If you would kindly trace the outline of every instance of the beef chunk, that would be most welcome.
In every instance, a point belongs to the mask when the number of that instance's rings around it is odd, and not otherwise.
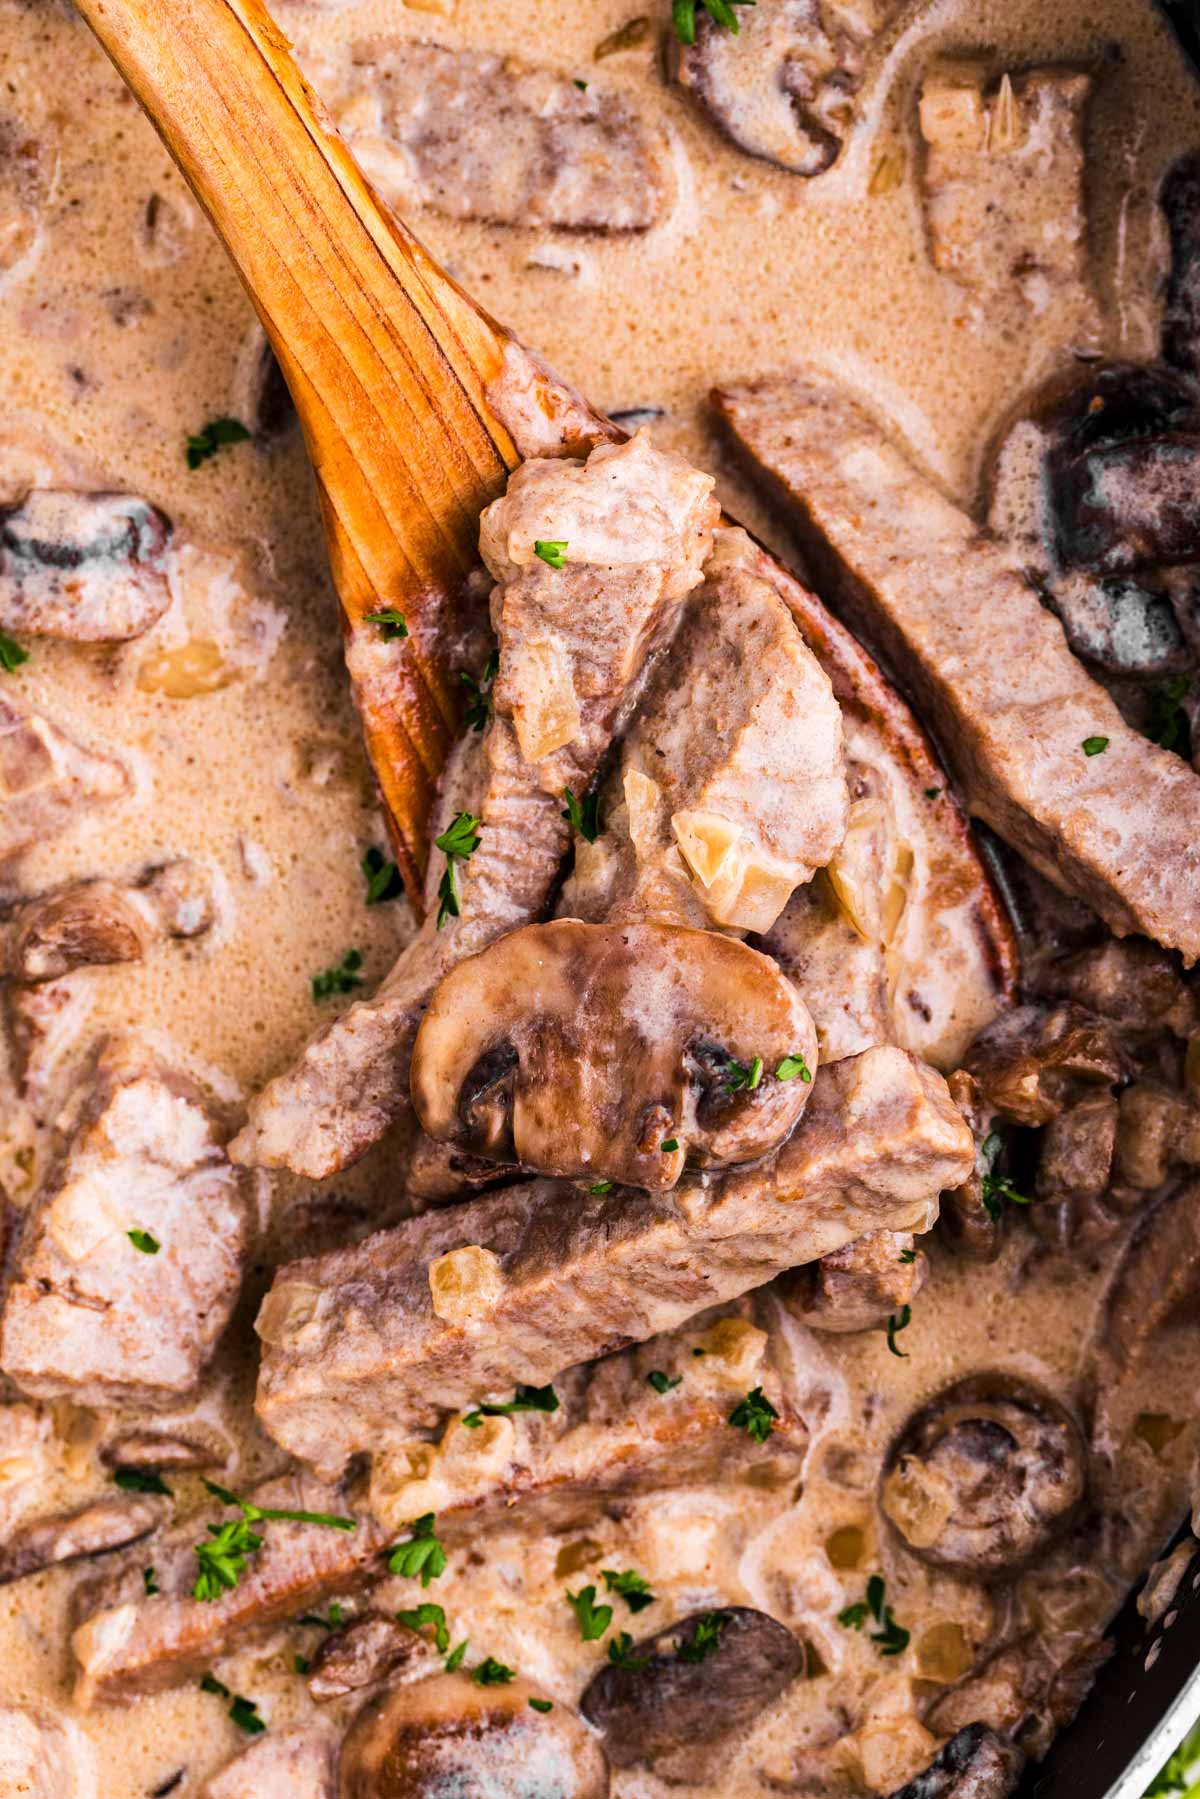
[[[126,770],[113,756],[87,750],[41,714],[24,710],[0,697],[0,863],[30,843],[52,837],[65,828],[74,810],[123,796],[131,784]]]
[[[984,65],[960,62],[934,65],[923,81],[919,107],[920,132],[925,148],[921,181],[933,264],[984,299],[1014,287],[1032,311],[1041,313],[1060,291],[1086,282],[1086,219],[1084,201],[1084,130],[1093,77],[1081,69],[1037,67],[989,83]]]
[[[1179,1092],[1152,1081],[1138,1081],[1120,1095],[1116,1136],[1116,1169],[1121,1184],[1147,1193],[1162,1187],[1173,1167],[1200,1165],[1200,1110]]]
[[[47,1409],[19,1402],[0,1404],[0,1542],[5,1541],[24,1516],[38,1503],[39,1495],[48,1483],[53,1467],[50,1420]]]
[[[67,1395],[98,1405],[135,1401],[151,1407],[169,1405],[193,1389],[229,1317],[238,1289],[247,1228],[245,1209],[204,1100],[190,1082],[156,1064],[129,1043],[111,1042],[103,1050],[66,1155],[29,1208],[16,1250],[0,1323],[0,1367],[22,1390],[37,1396]]]
[[[33,489],[18,502],[0,508],[0,628],[22,636],[46,636],[88,643],[123,642],[142,634],[156,622],[171,601],[165,558],[172,528],[164,514],[144,500],[124,493],[82,493],[70,490]]]
[[[121,1496],[98,1500],[68,1515],[36,1519],[21,1525],[0,1544],[0,1586],[55,1565],[120,1549],[149,1535],[163,1520],[164,1508],[159,1501],[149,1496]]]
[[[1112,1022],[1124,1033],[1154,1034],[1167,1030],[1182,1038],[1190,1036],[1199,1023],[1196,996],[1181,977],[1174,959],[1155,945],[1138,939],[1110,940],[1081,948],[1071,954],[1042,961],[1036,973],[1036,992],[1047,1000],[1065,1000]]]
[[[895,8],[890,0],[866,0],[848,7],[837,0],[774,0],[769,4],[739,8],[736,30],[726,29],[698,5],[694,45],[675,50],[676,78],[731,141],[747,152],[807,178],[820,174],[834,162],[855,120],[856,102],[870,44]]]
[[[1179,758],[1150,744],[1128,726],[1105,691],[1089,678],[1008,551],[986,537],[907,462],[865,414],[823,379],[798,376],[727,390],[718,396],[719,409],[740,448],[786,501],[813,568],[851,620],[876,641],[921,697],[952,758],[968,806],[1056,884],[1088,902],[1118,936],[1139,932],[1194,959],[1200,954],[1200,925],[1189,897],[1200,874],[1200,779]]]
[[[68,1090],[80,1074],[92,1044],[85,1027],[93,1004],[85,979],[66,979],[34,985],[9,984],[3,991],[5,1019],[18,1095],[40,1125],[50,1124],[56,1116]]]
[[[664,218],[674,191],[666,136],[622,94],[591,81],[582,91],[568,75],[546,67],[521,64],[516,58],[428,43],[388,39],[360,43],[354,51],[353,81],[344,99],[334,101],[335,117],[369,177],[398,211],[422,204],[449,216],[501,224],[616,233],[643,232]]]
[[[1016,1746],[984,1724],[972,1723],[959,1730],[942,1748],[929,1766],[901,1789],[891,1795],[889,1799],[1008,1799],[1015,1789],[1025,1765],[1024,1755]]]
[[[433,1419],[439,1407],[461,1406],[520,1381],[541,1384],[572,1364],[653,1334],[870,1230],[927,1228],[936,1193],[963,1180],[974,1150],[969,1134],[939,1077],[896,1049],[877,1048],[821,1071],[801,1126],[772,1162],[661,1198],[626,1189],[591,1196],[552,1182],[511,1189],[416,1219],[347,1250],[280,1269],[257,1323],[265,1344],[256,1406],[275,1440],[315,1465],[338,1470],[350,1455]]]
[[[319,1724],[306,1724],[279,1734],[271,1732],[245,1750],[205,1784],[204,1799],[338,1799],[338,1745],[336,1732]]]
[[[1030,1127],[1046,1124],[1077,1101],[1116,1084],[1127,1072],[1118,1036],[1111,1025],[1067,1003],[1050,1009],[1029,1005],[1015,1008],[994,1023],[973,1045],[966,1065],[991,1107],[1008,1122]]]
[[[916,1239],[910,1232],[875,1231],[782,1278],[778,1289],[788,1312],[812,1329],[848,1333],[884,1327],[890,1317],[912,1302],[924,1284],[928,1271],[927,1258],[916,1250]]]
[[[1110,1183],[1117,1134],[1118,1103],[1110,1092],[1100,1092],[1081,1099],[1049,1122],[1042,1139],[1036,1186],[1039,1199],[1077,1198],[1096,1199],[1105,1193]]]
[[[22,903],[0,915],[0,976],[28,983],[56,980],[77,968],[142,960],[150,943],[163,938],[193,938],[209,930],[215,917],[211,874],[199,864],[181,860],[150,871],[139,883],[126,885],[102,879],[80,882]]]

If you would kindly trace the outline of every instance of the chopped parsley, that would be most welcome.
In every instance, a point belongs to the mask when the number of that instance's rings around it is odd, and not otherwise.
[[[402,611],[394,608],[383,608],[365,616],[365,622],[377,626],[383,641],[388,642],[407,638],[409,634],[406,617]]]
[[[980,1154],[986,1165],[981,1180],[981,1197],[984,1208],[993,1222],[999,1222],[1005,1202],[1025,1206],[1031,1205],[1031,1199],[1017,1190],[1008,1176],[994,1174],[994,1167],[1004,1147],[1004,1140],[998,1132],[992,1132],[984,1139]]]
[[[585,793],[582,804],[576,797],[572,789],[568,787],[562,791],[566,804],[561,816],[569,822],[573,831],[589,843],[595,843],[603,828],[599,812],[599,789],[593,789]]]
[[[240,420],[229,417],[218,417],[205,424],[199,433],[186,437],[186,460],[189,470],[196,470],[204,463],[217,455],[220,448],[248,440],[252,434]]]
[[[912,1310],[911,1305],[905,1304],[897,1314],[889,1315],[887,1322],[887,1345],[890,1352],[895,1356],[902,1359],[908,1359],[907,1353],[897,1347],[896,1338],[900,1332],[907,1328],[911,1320]]]
[[[172,1497],[171,1490],[156,1471],[119,1467],[113,1473],[113,1481],[121,1490]]]
[[[662,1370],[651,1370],[646,1377],[647,1383],[660,1395],[664,1394],[680,1384],[682,1380],[682,1375],[669,1376]]]
[[[1172,750],[1186,757],[1191,753],[1191,733],[1189,716],[1182,702],[1192,684],[1189,676],[1181,675],[1150,694],[1149,712],[1145,729],[1152,741],[1164,749]],[[0,642],[0,660],[3,653],[3,646]]]
[[[614,1183],[609,1180],[601,1180],[589,1185],[587,1189],[588,1193],[594,1195],[602,1195],[612,1190]]]
[[[442,929],[448,917],[460,917],[460,899],[457,881],[457,864],[469,859],[479,845],[481,820],[470,812],[458,812],[446,830],[435,839],[435,846],[442,850],[446,858],[446,867],[438,887],[439,906],[436,925],[437,930]]]
[[[464,716],[464,721],[468,728],[475,732],[483,732],[490,718],[492,710],[491,689],[499,668],[499,649],[493,649],[478,680],[467,672],[460,672],[460,679],[471,697]]]
[[[241,1510],[242,1517],[220,1525],[208,1524],[209,1540],[195,1545],[199,1569],[192,1595],[198,1600],[212,1602],[221,1598],[224,1592],[236,1588],[248,1560],[262,1545],[264,1538],[250,1527],[255,1524],[276,1521],[300,1522],[348,1531],[358,1528],[355,1519],[330,1514],[314,1513],[284,1508],[262,1508],[205,1478],[203,1485],[214,1497]]]
[[[633,1653],[634,1645],[632,1635],[627,1631],[620,1631],[609,1642],[607,1651],[609,1660],[614,1666],[632,1671],[639,1671],[647,1666],[650,1658],[646,1656],[637,1656]]]
[[[553,1708],[553,1702],[545,1699],[534,1697],[530,1697],[528,1703],[530,1708],[535,1710],[536,1712],[544,1714],[550,1712]]]
[[[1095,735],[1084,739],[1081,744],[1084,755],[1089,758],[1093,757],[1104,752],[1109,745],[1110,740],[1107,736]]]
[[[488,1686],[508,1684],[515,1678],[515,1671],[489,1655],[472,1670],[472,1681],[482,1686]]]
[[[138,1228],[131,1228],[126,1233],[130,1241],[137,1250],[146,1255],[153,1255],[159,1252],[161,1245],[151,1232]]]
[[[752,1091],[758,1087],[761,1081],[763,1069],[762,1056],[755,1055],[748,1067],[730,1056],[726,1076],[726,1085],[729,1092]]]
[[[564,1596],[575,1613],[582,1640],[586,1642],[598,1640],[607,1630],[612,1622],[613,1612],[612,1607],[606,1604],[596,1605],[596,1587],[589,1584],[576,1593],[567,1592]]]
[[[635,1614],[655,1603],[655,1597],[646,1578],[634,1570],[619,1571],[611,1569],[602,1569],[602,1575],[607,1592],[615,1593],[624,1599],[630,1611]]]
[[[311,1660],[300,1653],[296,1653],[293,1658],[293,1664],[294,1670],[298,1675],[302,1676],[307,1674],[311,1667]]]
[[[445,1655],[449,1648],[449,1632],[446,1624],[444,1607],[432,1602],[422,1602],[416,1608],[398,1611],[395,1617],[401,1625],[418,1634],[427,1628],[432,1627],[434,1643],[439,1653]]]
[[[780,1415],[764,1394],[761,1386],[756,1386],[734,1407],[727,1422],[734,1427],[744,1429],[753,1440],[761,1444],[772,1434],[773,1425]]]
[[[911,1633],[897,1623],[890,1607],[885,1604],[885,1580],[877,1573],[868,1580],[865,1600],[846,1606],[837,1616],[837,1622],[847,1628],[861,1630],[868,1617],[873,1619],[878,1628],[870,1633],[870,1640],[878,1646],[881,1655],[893,1657],[902,1653],[909,1643]]]
[[[342,1606],[336,1601],[330,1604],[328,1619],[314,1613],[302,1615],[298,1621],[300,1625],[315,1627],[330,1631],[340,1628],[344,1621],[344,1614]]]
[[[924,789],[924,796],[928,799],[933,800],[940,796],[942,790],[939,786],[929,787]]]
[[[351,948],[344,956],[340,962],[312,976],[311,989],[313,1001],[320,1002],[333,996],[347,993],[362,984],[363,954],[356,948]]]
[[[722,1632],[730,1620],[730,1614],[723,1611],[714,1611],[703,1615],[699,1618],[689,1638],[676,1642],[676,1652],[679,1659],[689,1663],[701,1663],[719,1650]]]
[[[366,884],[365,902],[370,907],[399,897],[404,890],[397,864],[385,855],[381,849],[373,845],[365,851],[361,860],[361,868]]]
[[[898,1258],[900,1263],[906,1265],[911,1265],[915,1263],[917,1252],[915,1248],[910,1248],[901,1251]]]
[[[145,1596],[154,1596],[159,1594],[160,1590],[157,1583],[155,1569],[151,1566],[143,1569],[143,1581]]]
[[[811,1083],[813,1077],[802,1052],[793,1052],[782,1059],[775,1071],[775,1078],[782,1082],[787,1082],[797,1077],[804,1083]]]
[[[389,1551],[388,1566],[390,1573],[408,1578],[418,1578],[425,1589],[446,1570],[447,1560],[444,1549],[435,1532],[435,1516],[432,1512],[422,1515],[409,1523],[410,1537]]]
[[[660,1146],[660,1152],[669,1154],[677,1152],[680,1146],[677,1138],[673,1137],[663,1140]]]
[[[29,652],[7,634],[0,632],[0,669],[7,673],[12,673],[20,666],[29,660]]]
[[[446,1658],[444,1666],[447,1672],[455,1672],[461,1665],[469,1646],[469,1639],[464,1639]]]
[[[467,1428],[478,1428],[484,1416],[501,1416],[521,1412],[536,1411],[552,1413],[559,1409],[560,1401],[554,1386],[535,1387],[527,1385],[518,1385],[514,1397],[511,1401],[499,1403],[482,1403],[463,1416],[462,1421]]]
[[[553,569],[560,570],[565,566],[565,552],[568,546],[568,540],[535,540],[533,548],[536,556]]]
[[[716,26],[727,29],[737,36],[740,28],[734,9],[735,5],[752,5],[756,0],[672,0],[672,19],[677,40],[686,46],[692,46],[696,40],[696,16],[697,4],[701,5]]]
[[[257,1702],[241,1696],[234,1695],[226,1685],[210,1672],[201,1677],[199,1684],[202,1691],[231,1701],[227,1715],[240,1728],[250,1734],[259,1734],[266,1730],[265,1722],[258,1714]]]

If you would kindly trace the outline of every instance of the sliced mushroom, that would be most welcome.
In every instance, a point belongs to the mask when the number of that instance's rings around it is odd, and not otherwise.
[[[608,1663],[593,1676],[579,1703],[584,1718],[601,1733],[610,1761],[620,1768],[650,1762],[695,1744],[706,1743],[746,1728],[806,1669],[805,1646],[771,1616],[749,1607],[732,1606],[690,1614],[663,1630],[634,1644],[624,1665]]]
[[[695,44],[677,51],[675,77],[729,139],[746,152],[804,177],[818,176],[833,163],[852,124],[868,45],[892,9],[887,0],[867,0],[851,9],[822,0],[773,0],[773,4],[738,8],[736,30],[729,30],[697,7]]]
[[[59,1563],[95,1556],[133,1544],[146,1536],[162,1522],[165,1508],[151,1496],[121,1496],[97,1501],[71,1514],[35,1520],[19,1527],[0,1547],[0,1586]]]
[[[1187,1038],[1200,1024],[1196,996],[1181,977],[1175,958],[1145,939],[1108,940],[1041,963],[1036,976],[1036,990],[1043,999],[1069,1001],[1120,1026],[1123,1032],[1159,1033],[1165,1030]]]
[[[1111,1024],[1067,1003],[1050,1009],[1030,1005],[1017,1007],[1004,1014],[976,1040],[965,1062],[989,1104],[1008,1122],[1029,1127],[1043,1125],[1092,1090],[1114,1086],[1128,1072],[1117,1034]]]
[[[482,1155],[568,1178],[603,1179],[662,1191],[675,1185],[684,1166],[720,1167],[760,1157],[785,1139],[804,1109],[816,1064],[816,1031],[796,990],[768,957],[729,937],[656,923],[596,926],[570,919],[522,928],[459,965],[438,986],[417,1036],[412,1065],[412,1102],[428,1135]]]
[[[317,1703],[341,1698],[381,1682],[403,1669],[410,1679],[423,1672],[428,1673],[439,1663],[430,1646],[419,1634],[380,1612],[369,1610],[325,1638],[312,1659],[305,1679],[311,1696]]]
[[[789,1313],[814,1330],[849,1333],[884,1327],[889,1317],[911,1302],[923,1286],[928,1274],[928,1257],[916,1250],[916,1237],[911,1233],[883,1231],[870,1233],[817,1261],[789,1272],[777,1285]]]
[[[1174,1166],[1200,1166],[1200,1111],[1178,1092],[1151,1081],[1137,1082],[1120,1095],[1115,1154],[1117,1175],[1121,1184],[1145,1194],[1160,1189]]]
[[[1193,1180],[1158,1204],[1135,1231],[1125,1249],[1108,1293],[1097,1351],[1100,1386],[1112,1386],[1140,1361],[1161,1330],[1175,1319],[1193,1317],[1200,1290],[1200,1184]]]
[[[124,493],[82,493],[70,490],[33,489],[18,502],[0,508],[0,628],[19,634],[63,638],[78,642],[122,642],[144,633],[165,612],[171,597],[164,561],[172,526],[164,514],[144,499]]]
[[[198,863],[182,860],[151,871],[133,886],[105,880],[79,882],[21,904],[0,917],[0,976],[29,983],[55,980],[79,967],[115,964],[141,960],[152,941],[164,938],[194,938],[209,930],[215,918],[212,875]]]
[[[1169,231],[1171,257],[1161,335],[1163,360],[1191,377],[1200,376],[1200,152],[1191,150],[1174,163],[1163,183],[1158,199]]]
[[[1085,1490],[1086,1450],[1078,1426],[1063,1406],[1049,1394],[1013,1376],[996,1372],[973,1375],[951,1385],[910,1418],[889,1451],[881,1493],[881,1508],[902,1542],[920,1561],[939,1567],[991,1577],[1010,1575],[1026,1565],[1076,1517]]]
[[[547,1701],[524,1680],[514,1679],[509,1684],[482,1686],[461,1675],[444,1675],[392,1690],[357,1714],[342,1747],[340,1799],[438,1799],[459,1792],[553,1794],[555,1799],[605,1799],[609,1791],[608,1769],[599,1745],[565,1703]],[[530,1700],[549,1705],[549,1710],[535,1709]]]
[[[258,443],[264,446],[274,445],[296,426],[297,418],[294,402],[276,355],[261,325],[256,321],[243,340],[238,356],[231,393],[232,415],[244,424]]]
[[[1015,1790],[1025,1764],[1025,1757],[1017,1747],[982,1723],[972,1723],[957,1732],[942,1748],[929,1766],[892,1795],[889,1799],[1007,1799]]]
[[[1086,450],[1071,458],[1055,458],[1052,464],[1052,499],[1058,531],[1058,550],[1063,563],[1102,575],[1124,575],[1158,564],[1171,565],[1195,561],[1200,554],[1200,439],[1195,432],[1181,432],[1153,438],[1139,437]]]
[[[99,1457],[105,1465],[115,1470],[126,1469],[155,1472],[166,1470],[189,1471],[225,1465],[230,1458],[230,1445],[212,1432],[198,1430],[193,1434],[183,1430],[136,1429],[121,1431],[102,1446]]]

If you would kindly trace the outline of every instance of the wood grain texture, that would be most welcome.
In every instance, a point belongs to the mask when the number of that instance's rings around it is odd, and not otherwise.
[[[372,191],[291,57],[288,43],[257,0],[79,0],[79,9],[153,121],[228,250],[256,306],[294,396],[311,455],[367,749],[381,791],[405,884],[419,913],[430,807],[461,708],[462,685],[444,653],[445,625],[477,556],[478,518],[521,458],[512,437],[487,401],[487,389],[520,346],[457,287]],[[384,606],[405,612],[412,635],[381,653],[379,629],[363,621]],[[555,378],[539,370],[549,412],[557,403]],[[579,399],[563,386],[560,404],[578,413]]]

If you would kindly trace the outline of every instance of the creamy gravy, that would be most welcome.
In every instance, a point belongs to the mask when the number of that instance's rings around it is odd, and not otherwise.
[[[190,854],[219,871],[219,926],[196,944],[159,944],[143,964],[71,976],[92,997],[87,1035],[130,1025],[208,1085],[233,1122],[250,1092],[291,1061],[315,1023],[310,977],[358,947],[370,982],[382,976],[410,928],[404,902],[365,907],[362,852],[384,837],[350,702],[306,459],[296,432],[270,450],[242,443],[189,471],[184,440],[209,418],[236,411],[239,353],[254,325],[246,297],[163,148],[86,30],[53,2],[0,6],[0,142],[34,143],[23,251],[0,283],[0,486],[7,493],[36,480],[129,488],[160,504],[177,526],[173,606],[149,634],[118,650],[35,641],[28,663],[0,681],[85,741],[115,750],[134,775],[132,798],[97,810],[2,874],[6,899],[94,873],[134,874],[167,855]],[[352,43],[381,31],[509,52],[626,90],[668,124],[678,190],[667,220],[644,236],[609,239],[459,223],[425,212],[412,223],[467,288],[603,408],[661,408],[654,436],[718,472],[729,508],[781,547],[787,532],[723,465],[702,410],[713,382],[814,361],[865,390],[952,494],[970,503],[988,435],[1009,404],[1066,347],[1152,355],[1162,254],[1151,195],[1171,157],[1200,138],[1200,94],[1150,7],[1125,0],[1077,0],[1059,8],[952,0],[906,8],[867,75],[862,122],[837,168],[811,182],[744,156],[659,77],[655,40],[594,65],[593,46],[631,13],[630,0],[473,6],[466,0],[358,0],[328,8],[279,2],[282,21],[319,88],[347,92]],[[933,1241],[931,1277],[893,1356],[881,1332],[839,1339],[778,1322],[794,1355],[796,1388],[828,1391],[828,1422],[800,1491],[715,1488],[620,1504],[568,1539],[494,1535],[456,1557],[436,1590],[454,1631],[572,1703],[602,1649],[582,1642],[562,1590],[608,1565],[642,1569],[671,1616],[721,1601],[760,1605],[805,1636],[819,1660],[755,1733],[716,1749],[702,1794],[817,1793],[810,1758],[871,1718],[900,1717],[876,1789],[889,1792],[928,1760],[909,1683],[953,1679],[1013,1620],[980,1586],[932,1574],[879,1542],[872,1494],[882,1450],[911,1409],[948,1379],[1001,1365],[1078,1399],[1099,1302],[1124,1238],[1054,1254],[1019,1227],[991,1267],[957,1261]],[[1044,60],[1092,60],[1113,43],[1123,52],[1101,74],[1087,134],[1092,292],[1058,293],[1042,313],[1007,301],[985,316],[929,259],[916,186],[915,88],[933,52],[986,49],[995,72]],[[95,1749],[100,1799],[142,1799],[181,1768],[184,1799],[244,1745],[219,1702],[190,1683],[124,1711],[100,1710],[77,1719]],[[274,1262],[318,1247],[304,1183],[265,1175],[247,1181],[260,1229],[241,1306],[200,1402],[238,1435],[240,1458],[225,1478],[241,1489],[280,1458],[249,1417],[257,1350],[249,1323]],[[1123,1492],[1141,1494],[1144,1560],[1181,1509],[1196,1432],[1193,1371],[1184,1342],[1111,1425]],[[69,1706],[68,1569],[0,1589],[0,1700]],[[1047,1617],[1094,1633],[1120,1597],[1120,1572],[1097,1559],[1084,1568],[1047,1567],[1018,1584],[1014,1603],[1035,1628]],[[272,1731],[311,1709],[292,1662],[314,1633],[293,1628],[222,1663],[226,1684],[255,1698]],[[329,1185],[324,1242],[354,1216],[395,1217],[404,1143],[393,1140]],[[913,1647],[896,1663],[832,1620],[878,1567]],[[78,1504],[105,1487],[85,1413],[58,1404],[54,1425],[67,1450],[44,1509]],[[42,1171],[47,1142],[38,1124],[7,1100],[0,1115],[0,1179],[20,1204]],[[616,1774],[613,1791],[630,1798],[669,1790],[639,1769]],[[206,1504],[197,1479],[173,1480],[179,1515]],[[384,1606],[416,1603],[408,1582],[383,1589]]]

